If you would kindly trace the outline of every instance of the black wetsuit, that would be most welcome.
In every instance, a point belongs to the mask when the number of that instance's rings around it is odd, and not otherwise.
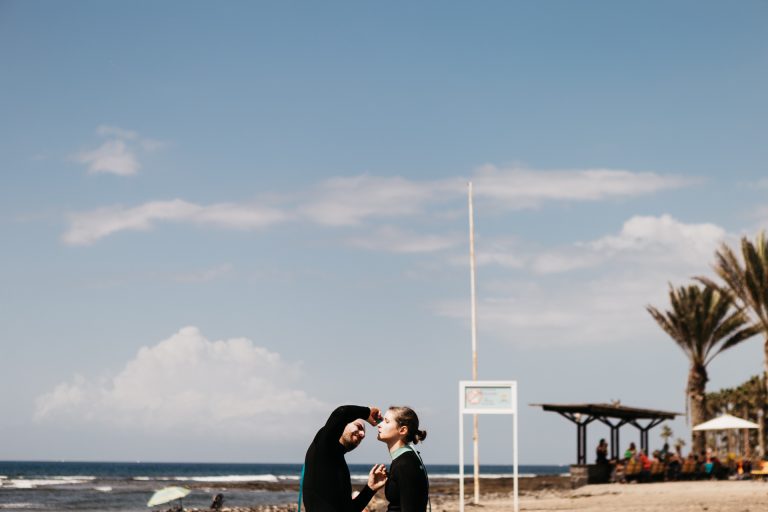
[[[370,414],[370,409],[366,407],[347,405],[335,409],[325,424],[317,433],[306,453],[303,486],[303,501],[306,512],[361,512],[376,493],[366,485],[353,501],[349,469],[344,457],[346,450],[339,440],[347,424],[357,419],[367,419]]]
[[[389,469],[389,473],[385,488],[385,495],[389,503],[387,512],[425,512],[428,501],[428,482],[426,474],[417,455],[409,450],[399,455],[392,462]]]

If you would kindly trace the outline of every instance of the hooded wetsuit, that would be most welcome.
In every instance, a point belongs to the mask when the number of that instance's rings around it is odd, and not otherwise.
[[[367,419],[370,415],[370,409],[366,407],[347,405],[338,408],[332,412],[325,425],[317,433],[306,453],[303,486],[303,501],[306,512],[361,512],[376,492],[366,485],[353,500],[349,469],[344,457],[346,450],[339,440],[347,424],[357,419]]]
[[[385,489],[385,495],[389,503],[387,512],[423,512],[427,509],[428,497],[428,481],[426,473],[416,453],[409,447],[404,447],[397,451],[395,457],[391,463]]]

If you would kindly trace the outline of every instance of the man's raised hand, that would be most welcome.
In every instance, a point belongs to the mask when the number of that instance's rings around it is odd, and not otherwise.
[[[368,481],[368,487],[372,489],[373,491],[377,491],[386,484],[387,477],[386,466],[383,464],[374,465],[369,474]]]
[[[370,407],[370,414],[368,418],[367,417],[367,422],[373,426],[376,426],[382,419],[381,413],[379,408],[375,407]]]

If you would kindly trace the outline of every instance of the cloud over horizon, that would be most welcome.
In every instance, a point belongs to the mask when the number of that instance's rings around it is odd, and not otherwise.
[[[40,422],[63,422],[76,425],[83,423],[169,434],[179,427],[192,434],[242,435],[258,436],[264,439],[280,439],[304,431],[299,420],[327,410],[328,406],[296,386],[302,375],[302,365],[284,361],[279,354],[258,346],[246,338],[210,341],[196,327],[189,326],[181,329],[170,337],[152,346],[144,346],[116,375],[98,381],[77,375],[37,398],[35,419]]]
[[[488,285],[478,305],[479,326],[494,337],[529,346],[538,345],[542,347],[565,344],[599,344],[636,339],[640,332],[652,337],[656,328],[644,309],[648,303],[664,305],[669,282],[690,281],[693,276],[707,273],[716,248],[730,237],[724,229],[714,224],[686,224],[668,215],[655,216],[635,216],[624,222],[618,234],[510,258],[514,264],[506,265],[522,271],[520,276]],[[447,301],[436,303],[433,310],[438,314],[467,321],[468,307],[465,301]],[[496,258],[485,263],[504,263],[501,255],[494,253]],[[514,339],[509,339],[510,333],[515,333]]]

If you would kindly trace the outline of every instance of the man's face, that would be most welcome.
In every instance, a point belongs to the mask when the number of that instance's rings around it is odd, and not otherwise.
[[[351,451],[358,446],[365,436],[365,425],[362,420],[358,419],[348,424],[345,428],[339,441],[345,447],[347,451]]]

